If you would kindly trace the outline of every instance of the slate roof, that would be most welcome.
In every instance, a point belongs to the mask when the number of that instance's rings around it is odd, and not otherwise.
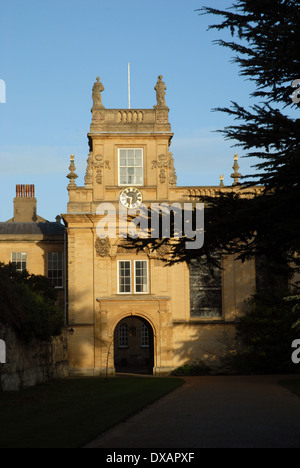
[[[0,234],[11,235],[34,235],[57,236],[63,236],[65,231],[65,226],[59,223],[55,222],[43,222],[33,223],[35,222],[27,223],[10,223],[0,222]]]

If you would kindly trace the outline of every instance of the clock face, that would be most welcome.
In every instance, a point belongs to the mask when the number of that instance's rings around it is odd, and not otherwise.
[[[143,200],[142,194],[140,190],[136,188],[132,187],[128,187],[121,192],[120,197],[120,201],[124,207],[131,209],[134,209],[140,206]]]

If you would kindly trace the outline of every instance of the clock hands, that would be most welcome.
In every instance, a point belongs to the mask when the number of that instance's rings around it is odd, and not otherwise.
[[[142,193],[137,189],[133,187],[129,187],[129,188],[124,189],[122,193],[120,195],[120,200],[123,205],[128,208],[131,209],[137,208],[142,202]]]
[[[132,193],[128,193],[130,194],[127,194],[127,199],[132,199],[129,202],[130,208],[132,207],[133,203],[137,201],[137,197],[136,194]]]

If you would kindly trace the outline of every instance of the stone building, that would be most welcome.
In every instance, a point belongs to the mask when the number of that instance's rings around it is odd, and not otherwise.
[[[217,362],[226,342],[234,334],[236,319],[242,313],[243,303],[256,289],[256,266],[254,260],[243,264],[228,256],[222,256],[221,261],[223,268],[214,274],[195,261],[188,265],[184,263],[167,266],[164,261],[169,252],[165,245],[154,252],[145,248],[142,252],[128,246],[126,236],[138,231],[138,226],[126,215],[141,212],[157,203],[161,207],[181,207],[188,203],[197,203],[202,195],[217,196],[222,192],[240,191],[238,158],[235,156],[232,186],[224,187],[222,176],[220,185],[200,187],[178,187],[174,160],[171,149],[173,135],[169,119],[169,110],[165,100],[166,86],[160,75],[155,88],[157,101],[152,109],[106,109],[101,101],[104,88],[98,77],[93,88],[92,121],[88,135],[89,149],[84,186],[77,186],[75,156],[71,156],[68,178],[69,202],[65,213],[57,217],[56,222],[49,222],[38,215],[34,186],[17,186],[13,218],[0,224],[0,262],[16,264],[18,269],[49,277],[60,294],[60,302],[69,330],[69,362],[72,373],[94,375],[126,371],[145,372],[162,375],[185,363],[201,359],[211,365]],[[261,189],[253,188],[254,194]],[[63,212],[65,207],[56,207]]]
[[[182,364],[200,359],[213,365],[224,350],[224,338],[234,333],[236,319],[242,311],[243,301],[256,290],[255,261],[243,264],[226,255],[221,258],[223,269],[213,276],[196,262],[189,265],[182,263],[166,267],[163,259],[168,253],[165,248],[154,252],[128,249],[123,234],[131,229],[123,211],[137,209],[142,205],[148,208],[153,203],[172,205],[195,201],[202,195],[218,196],[221,191],[229,192],[240,190],[237,156],[235,160],[232,187],[225,187],[221,179],[221,186],[197,187],[178,187],[171,145],[173,135],[169,119],[169,111],[165,98],[166,85],[160,76],[155,87],[157,102],[153,109],[105,109],[102,100],[103,85],[98,77],[93,89],[92,121],[88,135],[89,151],[84,186],[80,187],[75,183],[77,178],[74,155],[71,156],[68,191],[69,197],[67,212],[62,215],[67,231],[68,323],[74,332],[69,338],[69,363],[73,372],[94,375],[132,370],[148,371],[156,375],[165,374]],[[99,226],[111,229],[108,237],[99,234]]]
[[[30,274],[41,275],[48,277],[58,292],[57,304],[62,314],[66,317],[66,275],[65,248],[66,244],[65,233],[65,228],[59,215],[56,222],[50,222],[37,214],[37,200],[35,196],[35,189],[33,185],[16,185],[16,196],[14,200],[14,213],[12,218],[6,222],[0,222],[0,262],[7,264],[11,262],[15,264],[18,271],[28,270]],[[4,340],[6,352],[6,361],[1,365],[0,374],[0,391],[12,391],[46,382],[54,378],[65,377],[69,373],[67,346],[68,334],[64,329],[61,336],[54,338],[50,343],[32,339],[29,344],[19,337],[13,328],[6,324],[0,322],[0,338]]]
[[[14,214],[12,218],[6,222],[0,222],[0,262],[5,263],[13,262],[19,271],[28,270],[31,274],[47,276],[58,290],[59,305],[65,315],[66,272],[65,265],[65,227],[61,222],[60,216],[58,216],[56,222],[50,222],[43,218],[37,214],[37,200],[35,196],[35,189],[34,185],[17,185],[16,190],[16,196],[14,200]]]

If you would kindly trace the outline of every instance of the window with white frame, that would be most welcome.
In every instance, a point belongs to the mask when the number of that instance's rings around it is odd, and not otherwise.
[[[140,293],[140,294],[144,293],[148,293],[148,261],[136,261],[134,262],[135,266],[135,293]]]
[[[63,288],[63,254],[58,252],[49,252],[48,255],[48,277],[51,281],[55,288]]]
[[[26,270],[27,268],[27,253],[15,252],[13,253],[12,254],[11,259],[12,263],[16,266],[16,270],[19,272],[22,272]]]
[[[118,263],[118,293],[121,294],[145,294],[149,293],[149,283],[148,260],[141,260],[132,262],[131,260],[119,260]]]
[[[128,337],[129,333],[128,326],[127,324],[121,324],[119,327],[119,348],[128,348]]]
[[[120,148],[119,151],[119,185],[127,185],[142,186],[144,182],[143,171],[144,171],[143,156],[143,149],[139,148]]]
[[[121,294],[130,294],[132,289],[131,276],[131,261],[119,261],[118,264],[118,292]]]

